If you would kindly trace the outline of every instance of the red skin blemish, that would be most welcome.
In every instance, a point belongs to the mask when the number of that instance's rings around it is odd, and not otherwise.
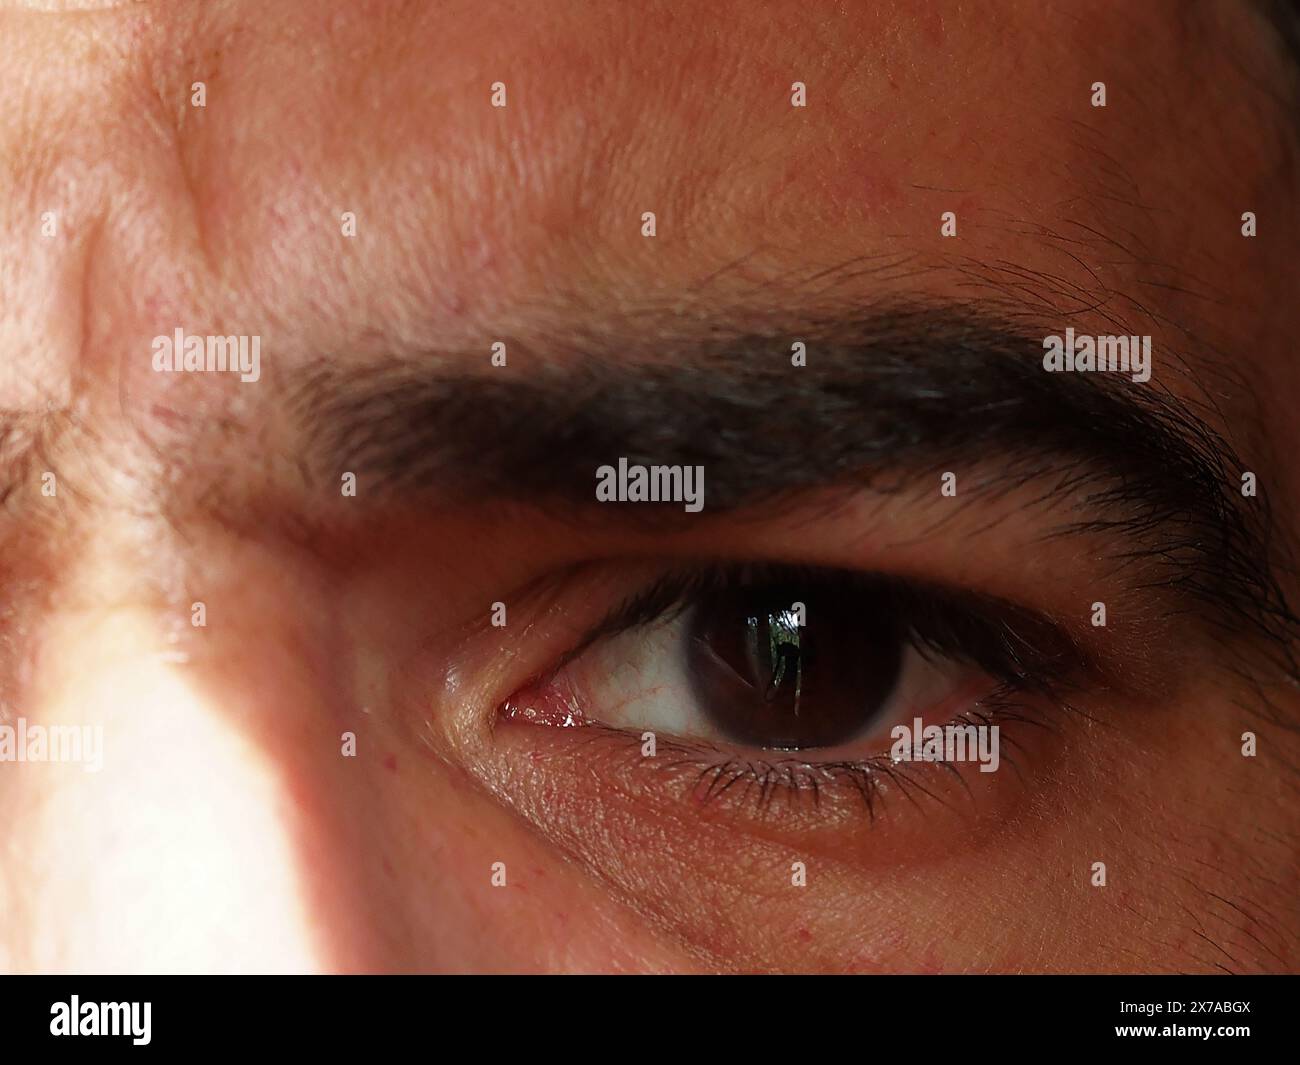
[[[390,771],[396,771],[397,767],[397,761],[395,755],[389,754],[383,761],[384,768]]]
[[[798,937],[801,942],[808,942],[812,940],[812,935],[808,929],[804,928],[800,928],[797,933]]]

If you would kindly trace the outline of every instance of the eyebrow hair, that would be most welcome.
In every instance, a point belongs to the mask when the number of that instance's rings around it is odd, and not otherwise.
[[[578,341],[508,343],[509,366],[465,373],[465,356],[406,358],[360,371],[320,362],[301,380],[289,402],[320,447],[316,471],[335,480],[343,469],[357,473],[368,493],[431,494],[450,502],[512,501],[591,516],[597,468],[626,458],[629,465],[704,466],[707,476],[705,514],[733,511],[819,487],[897,488],[898,478],[997,463],[978,490],[993,493],[1032,483],[1046,486],[1040,502],[1068,496],[1075,517],[1059,535],[1093,533],[1119,540],[1123,560],[1153,559],[1164,568],[1157,584],[1212,603],[1232,627],[1244,616],[1282,642],[1294,620],[1271,570],[1268,502],[1240,495],[1243,465],[1227,442],[1197,414],[1193,403],[1116,373],[1047,373],[1042,364],[1044,337],[1017,321],[955,305],[909,302],[854,317],[808,321],[792,332],[735,330],[713,320],[662,335],[637,327],[588,332]],[[683,521],[680,504],[600,504],[600,513],[628,519]],[[806,366],[791,365],[791,344],[806,344]]]

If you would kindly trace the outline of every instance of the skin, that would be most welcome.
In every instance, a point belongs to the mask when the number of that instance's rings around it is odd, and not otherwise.
[[[1290,971],[1299,968],[1294,724],[1300,697],[1264,666],[1249,685],[1222,667],[1250,659],[1250,636],[1230,650],[1149,620],[1084,543],[1026,553],[1041,525],[1014,498],[957,516],[943,534],[914,543],[940,512],[930,480],[888,505],[713,519],[665,537],[502,507],[343,496],[283,401],[318,359],[363,369],[385,353],[445,348],[486,373],[492,339],[545,337],[630,306],[797,306],[811,292],[842,307],[889,297],[981,298],[1101,332],[1121,320],[1153,335],[1157,376],[1176,394],[1217,397],[1211,423],[1247,457],[1288,543],[1298,497],[1294,277],[1295,157],[1282,103],[1288,75],[1263,26],[1222,6],[1004,3],[978,13],[917,5],[652,5],[323,2],[262,4],[218,1],[82,11],[0,9],[0,360],[18,425],[3,458],[18,480],[0,517],[5,585],[0,641],[2,716],[104,726],[105,767],[0,764],[0,969],[11,971]],[[1132,680],[1088,699],[1102,725],[1071,722],[1025,743],[1023,780],[1002,773],[973,806],[919,812],[900,802],[874,827],[839,804],[762,820],[733,804],[694,805],[610,743],[579,757],[564,730],[497,724],[494,711],[630,590],[635,565],[710,552],[920,575],[1007,595],[1087,624],[1089,603],[1111,597],[1115,653]],[[188,332],[263,336],[261,381],[154,373],[149,341],[180,326]],[[1183,377],[1161,355],[1191,348],[1231,352],[1231,375]],[[541,595],[533,582],[593,558],[602,567]],[[908,266],[874,274],[853,265],[882,254]],[[504,630],[484,621],[494,601],[511,606]],[[808,83],[808,108],[789,106],[794,80]],[[1240,756],[1244,730],[1259,733],[1258,757]],[[507,83],[508,107],[489,106],[492,82]],[[941,212],[956,212],[958,237],[940,236]],[[357,236],[340,236],[341,212],[356,212]],[[806,863],[808,886],[791,887],[791,862]],[[1093,82],[1107,83],[1107,108],[1090,106]],[[657,236],[641,236],[641,212],[656,212]],[[1258,213],[1259,236],[1241,236],[1246,210]],[[57,235],[41,235],[41,212],[57,212]]]

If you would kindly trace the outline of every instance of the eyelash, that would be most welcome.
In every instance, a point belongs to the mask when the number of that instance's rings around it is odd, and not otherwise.
[[[924,773],[944,770],[965,784],[959,770],[947,762],[895,764],[887,754],[850,761],[810,762],[794,758],[765,759],[739,758],[712,745],[660,739],[660,755],[669,751],[674,758],[653,760],[655,772],[695,774],[688,794],[699,807],[731,797],[739,807],[753,800],[751,809],[760,816],[772,813],[778,795],[793,803],[807,800],[819,806],[825,789],[847,785],[860,797],[869,819],[874,822],[878,806],[883,804],[892,785],[901,796],[918,805],[913,790],[941,804],[945,802],[924,784]],[[954,722],[1005,727],[1014,721],[1026,726],[1051,727],[1037,716],[1018,712],[1019,704],[1004,704],[985,713],[968,711],[953,718]],[[648,765],[650,761],[636,756],[642,740],[636,734],[595,723],[583,727],[596,734],[589,739],[623,746],[636,766]],[[1001,759],[1018,771],[1014,757],[1005,751]],[[1003,735],[1002,746],[1015,749],[1019,744]]]
[[[1050,710],[1081,714],[1068,698],[1094,670],[1084,651],[1066,631],[1046,617],[999,599],[868,573],[787,565],[711,563],[668,572],[605,616],[540,681],[552,677],[595,645],[640,628],[671,621],[709,596],[767,584],[806,586],[810,593],[832,587],[837,595],[869,597],[898,620],[905,642],[923,655],[949,658],[978,668],[997,685],[973,707],[955,716],[950,723],[1022,728],[1052,728]],[[651,760],[661,769],[696,774],[690,795],[700,805],[730,797],[742,805],[752,798],[757,813],[770,813],[777,796],[820,804],[825,787],[851,787],[861,799],[872,822],[879,803],[891,789],[916,803],[912,790],[937,799],[923,781],[925,772],[948,771],[969,789],[956,766],[943,762],[895,763],[887,753],[861,759],[816,762],[779,751],[771,757],[742,757],[713,744],[674,738],[659,741],[672,758]],[[632,755],[642,742],[636,732],[587,721],[588,738],[626,744]],[[1021,745],[1003,730],[1002,745],[1015,750]],[[1005,754],[1004,759],[1019,774],[1015,757]]]
[[[1092,666],[1082,648],[1059,626],[1043,616],[1000,599],[857,571],[783,565],[720,563],[669,572],[613,610],[587,634],[560,662],[557,670],[599,641],[645,626],[672,620],[707,596],[720,595],[746,587],[773,584],[835,589],[836,594],[879,597],[918,650],[955,658],[981,668],[992,677],[1017,690],[1031,689],[1048,696]]]

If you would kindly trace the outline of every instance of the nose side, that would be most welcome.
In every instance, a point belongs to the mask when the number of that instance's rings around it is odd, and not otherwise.
[[[315,971],[320,964],[294,853],[292,805],[282,778],[260,748],[246,739],[209,695],[192,685],[159,639],[159,628],[149,611],[124,607],[53,618],[43,634],[36,676],[8,724],[24,737],[26,759],[0,762],[0,794],[4,801],[4,908],[26,927],[7,930],[11,956],[0,959],[6,969],[46,971]],[[72,727],[80,730],[80,751],[68,743]]]

